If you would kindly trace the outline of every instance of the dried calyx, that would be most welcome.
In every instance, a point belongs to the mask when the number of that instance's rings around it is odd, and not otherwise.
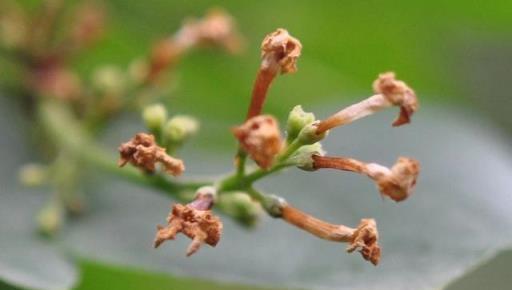
[[[197,190],[196,198],[191,202],[185,205],[179,204],[174,204],[170,213],[167,219],[167,226],[157,226],[157,231],[154,243],[155,248],[159,246],[167,240],[174,240],[178,233],[182,233],[192,240],[185,255],[190,256],[198,251],[202,244],[207,244],[213,247],[217,245],[221,237],[223,225],[220,219],[212,213],[210,209],[214,205],[216,194],[214,187],[203,187]]]
[[[386,196],[397,202],[405,200],[411,195],[414,190],[419,172],[419,162],[411,158],[404,157],[400,157],[394,165],[390,168],[374,163],[366,163],[350,158],[313,155],[313,166],[315,169],[328,168],[354,172],[364,174],[374,180],[382,195]]]
[[[129,141],[120,145],[118,149],[120,154],[119,166],[122,167],[130,162],[133,166],[137,167],[146,172],[153,173],[156,169],[157,162],[161,164],[166,172],[175,176],[181,175],[185,169],[183,161],[179,159],[170,156],[166,154],[165,149],[157,145],[153,135],[144,133],[138,133]]]
[[[350,123],[356,120],[393,106],[400,106],[400,113],[397,119],[393,122],[393,126],[400,126],[409,123],[411,117],[418,109],[419,105],[414,91],[402,81],[396,80],[394,72],[388,72],[379,75],[378,79],[373,82],[373,87],[376,94],[360,102],[350,106],[340,111],[321,121],[317,127],[317,133],[320,134],[329,130],[335,127],[342,126]]]

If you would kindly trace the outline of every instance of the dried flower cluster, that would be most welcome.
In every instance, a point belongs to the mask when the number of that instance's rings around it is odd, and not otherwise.
[[[155,172],[157,163],[161,163],[163,166],[166,172],[174,176],[181,175],[185,169],[183,161],[167,155],[164,148],[158,146],[155,142],[155,138],[152,134],[138,133],[129,141],[120,145],[119,150],[120,155],[119,166],[122,167],[128,163],[128,162],[137,167],[147,172],[151,173]]]
[[[298,106],[291,110],[286,126],[286,139],[276,118],[262,112],[269,88],[278,75],[295,73],[302,48],[301,42],[281,28],[267,35],[261,43],[261,60],[252,91],[250,104],[243,123],[231,130],[239,143],[235,172],[213,181],[195,182],[183,182],[172,179],[185,171],[184,161],[172,156],[199,128],[198,120],[186,115],[169,116],[164,105],[152,103],[160,91],[164,74],[191,49],[204,46],[218,46],[232,53],[239,49],[241,42],[232,17],[222,10],[212,10],[204,18],[187,20],[177,32],[156,42],[147,60],[136,60],[125,70],[112,66],[98,68],[88,82],[71,69],[73,56],[96,41],[104,31],[105,17],[103,7],[90,4],[76,6],[72,20],[64,26],[62,41],[51,45],[53,30],[59,25],[64,8],[59,1],[45,4],[34,19],[20,9],[0,18],[0,40],[9,46],[26,66],[23,81],[35,95],[54,101],[67,103],[68,113],[46,114],[47,119],[71,115],[94,135],[117,110],[143,106],[143,119],[149,133],[138,133],[129,141],[119,146],[119,167],[129,164],[148,174],[126,173],[135,179],[154,178],[157,182],[144,183],[185,199],[196,189],[196,197],[187,204],[173,204],[165,226],[158,226],[154,245],[158,248],[165,240],[174,240],[179,232],[192,240],[186,255],[193,255],[204,243],[214,247],[220,240],[223,224],[211,211],[214,206],[242,223],[252,224],[262,208],[272,217],[279,218],[317,237],[331,241],[348,243],[347,252],[358,251],[367,260],[377,266],[381,254],[376,223],[373,219],[365,218],[354,228],[321,220],[294,207],[280,197],[260,192],[255,186],[256,181],[290,166],[312,171],[328,168],[364,174],[374,181],[381,194],[395,201],[404,201],[413,192],[419,172],[419,162],[411,158],[402,157],[390,168],[374,163],[365,163],[351,158],[327,156],[320,142],[327,137],[328,131],[390,107],[400,107],[400,113],[393,126],[407,125],[418,108],[418,102],[414,91],[391,72],[381,74],[373,84],[374,95],[358,103],[343,109],[322,120]],[[51,204],[42,224],[52,228],[57,225],[63,211],[57,204]],[[79,168],[75,157],[67,159],[61,156],[73,170]],[[56,152],[73,151],[60,149],[70,143],[62,142],[56,145]],[[246,165],[249,157],[258,167]],[[57,121],[44,123],[59,126]],[[62,184],[54,185],[63,189]],[[29,181],[37,178],[24,178]]]

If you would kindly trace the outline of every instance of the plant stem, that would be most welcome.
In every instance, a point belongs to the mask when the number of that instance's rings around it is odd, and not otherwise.
[[[86,133],[69,111],[63,104],[54,101],[46,100],[39,104],[39,119],[50,135],[55,143],[60,147],[67,150],[77,158],[82,161],[95,166],[100,169],[138,184],[147,185],[163,191],[167,194],[179,198],[180,193],[190,190],[194,190],[203,185],[211,184],[211,182],[177,182],[160,175],[148,175],[141,172],[134,168],[119,168],[115,160],[106,152],[90,141]]]

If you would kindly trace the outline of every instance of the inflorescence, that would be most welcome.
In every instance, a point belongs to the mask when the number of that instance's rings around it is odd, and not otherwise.
[[[401,156],[391,168],[374,163],[367,163],[350,158],[338,156],[327,156],[320,142],[327,137],[329,131],[390,107],[399,107],[399,115],[392,125],[399,126],[409,123],[419,107],[415,92],[404,82],[396,79],[393,72],[381,73],[373,85],[374,95],[362,101],[341,110],[324,119],[317,119],[313,113],[304,111],[300,105],[291,110],[286,125],[286,138],[281,132],[279,124],[274,116],[262,113],[268,90],[278,74],[295,73],[302,46],[299,40],[293,37],[284,29],[278,29],[265,37],[261,45],[262,59],[252,91],[252,96],[245,122],[231,130],[239,143],[239,149],[235,159],[235,172],[214,182],[208,186],[199,188],[193,200],[187,204],[174,204],[167,220],[167,226],[158,226],[155,242],[156,248],[166,240],[173,240],[180,231],[192,240],[186,255],[194,254],[202,244],[214,246],[219,242],[222,230],[222,221],[210,211],[216,207],[237,219],[247,219],[247,213],[255,214],[254,207],[258,206],[273,217],[281,219],[319,238],[335,242],[348,243],[347,252],[359,251],[364,259],[375,265],[379,263],[381,254],[376,223],[372,218],[363,218],[356,228],[326,222],[296,208],[280,197],[263,193],[253,186],[257,180],[289,167],[297,167],[308,172],[324,169],[334,169],[364,174],[373,180],[381,194],[397,202],[407,199],[413,192],[419,172],[419,162],[411,158]],[[119,148],[121,156],[120,166],[128,162],[146,172],[155,173],[155,162],[160,162],[164,171],[176,176],[183,171],[184,167],[180,160],[166,154],[166,149],[157,145],[155,139],[166,143],[164,121],[167,112],[162,107],[148,107],[144,113],[146,124],[156,136],[140,133]],[[259,168],[250,171],[246,164],[247,158],[252,159]],[[153,58],[150,76],[159,70],[157,58]],[[178,124],[175,129],[185,131],[192,126]],[[179,45],[182,35],[189,28],[185,28],[175,39]],[[159,62],[167,64],[168,60]]]

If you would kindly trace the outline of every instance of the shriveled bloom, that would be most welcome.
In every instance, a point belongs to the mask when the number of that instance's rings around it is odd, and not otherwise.
[[[313,166],[315,169],[328,168],[354,172],[364,174],[373,179],[376,183],[381,194],[386,196],[397,202],[405,200],[411,195],[414,190],[420,169],[419,162],[411,158],[404,157],[400,157],[391,169],[375,163],[366,163],[350,158],[313,155]]]
[[[364,259],[375,265],[379,264],[381,250],[378,241],[378,233],[375,220],[371,219],[362,219],[360,223],[356,229],[342,225],[332,224],[314,217],[284,202],[281,209],[281,218],[291,224],[319,238],[335,242],[344,242],[348,243],[347,251],[350,253],[356,250],[360,252]]]
[[[317,133],[319,134],[336,127],[344,125],[382,110],[394,106],[400,106],[400,112],[399,117],[393,122],[393,126],[398,126],[409,123],[412,115],[417,111],[419,106],[417,98],[414,91],[402,81],[396,80],[394,72],[388,72],[379,75],[378,79],[373,82],[373,87],[376,94],[360,102],[350,106],[340,111],[321,121],[317,127]]]
[[[417,99],[415,92],[404,82],[395,78],[395,72],[387,72],[379,75],[378,79],[374,81],[373,86],[375,93],[382,94],[394,105],[400,107],[400,114],[397,119],[393,122],[393,126],[398,126],[409,123],[411,117],[417,110],[419,105]]]
[[[390,170],[383,166],[373,163],[366,165],[366,174],[370,177],[375,180],[381,193],[397,202],[405,200],[413,191],[415,187],[420,169],[419,162],[413,159],[405,157],[400,157]]]
[[[249,154],[252,159],[262,168],[267,169],[272,165],[274,158],[280,151],[283,145],[283,142],[277,120],[273,117],[269,115],[259,115],[248,120],[243,124],[233,129],[233,133],[238,140],[242,149]]]
[[[350,253],[356,250],[360,252],[364,259],[371,262],[372,264],[376,265],[380,262],[381,250],[378,244],[378,233],[375,220],[373,219],[362,219],[360,223],[353,233],[351,237],[349,246],[346,251]]]
[[[247,119],[258,115],[261,113],[267,94],[268,89],[272,82],[279,72],[283,74],[296,72],[297,68],[296,63],[301,53],[302,46],[300,41],[290,35],[287,30],[279,28],[265,37],[261,45],[261,54],[262,60],[253,88],[251,101],[247,115]]]
[[[120,155],[119,166],[121,167],[127,164],[128,162],[137,167],[147,172],[154,172],[156,169],[156,164],[161,163],[167,173],[176,176],[182,174],[185,169],[183,161],[179,159],[167,155],[164,148],[158,146],[155,141],[155,137],[153,135],[144,133],[138,133],[129,141],[120,145],[119,149]]]
[[[178,233],[182,233],[192,240],[186,252],[187,256],[190,256],[199,250],[202,244],[207,244],[213,247],[217,245],[221,237],[223,225],[220,219],[211,212],[211,208],[214,202],[214,190],[210,187],[204,187],[199,189],[195,200],[185,205],[179,204],[174,204],[170,213],[167,219],[168,226],[157,226],[157,232],[154,243],[155,248],[159,246],[167,240],[174,240]]]
[[[199,46],[207,45],[220,46],[231,52],[236,52],[240,49],[241,43],[241,37],[237,30],[235,22],[231,16],[225,11],[218,9],[213,9],[203,19],[190,19],[184,23],[182,27],[172,36],[159,41],[154,45],[150,59],[149,70],[147,80],[152,81],[165,69],[177,62],[183,54],[192,48]]]
[[[173,40],[180,46],[186,48],[198,45],[217,45],[225,48],[231,52],[235,52],[239,50],[241,40],[234,20],[228,13],[220,9],[211,9],[204,18],[199,20],[193,19],[188,20],[176,34]]]
[[[262,62],[261,67],[262,69],[277,70],[284,74],[287,73],[293,73],[297,71],[296,63],[301,53],[302,46],[299,40],[291,36],[286,29],[279,28],[265,37],[261,45]]]

